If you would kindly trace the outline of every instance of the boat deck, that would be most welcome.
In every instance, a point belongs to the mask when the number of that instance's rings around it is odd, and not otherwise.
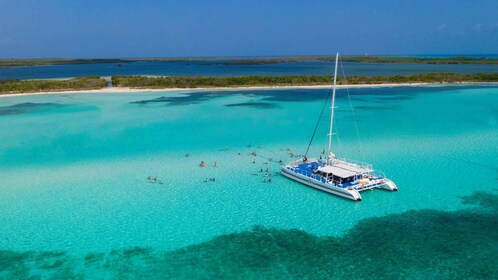
[[[346,164],[342,162],[335,164],[331,166],[330,165],[326,166],[325,162],[321,161],[314,161],[312,160],[306,163],[301,162],[294,165],[291,164],[291,167],[286,167],[291,171],[300,174],[318,181],[323,183],[327,183],[327,179],[319,175],[314,173],[313,170],[317,170],[318,168],[325,167],[336,169],[339,171],[349,173],[354,172],[354,174],[361,175],[367,173],[371,171],[371,169],[355,165]],[[360,185],[358,181],[354,181],[352,182],[345,182],[341,184],[335,183],[334,182],[334,186],[346,189],[352,187],[355,189],[360,190],[369,189],[373,187],[377,184],[364,188],[360,188]],[[373,180],[382,179],[382,178],[377,176],[373,176],[369,179]]]

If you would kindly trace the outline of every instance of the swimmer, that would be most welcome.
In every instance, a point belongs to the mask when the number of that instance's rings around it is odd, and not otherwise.
[[[205,163],[206,162],[202,161],[201,160],[200,167],[205,167]]]
[[[217,161],[214,162],[214,167],[217,167],[218,165]]]
[[[272,183],[270,182],[272,182],[271,179],[271,177],[268,182]]]
[[[253,158],[253,164],[257,163],[256,162],[255,158],[254,160]]]
[[[208,182],[208,178],[205,178],[204,182]]]

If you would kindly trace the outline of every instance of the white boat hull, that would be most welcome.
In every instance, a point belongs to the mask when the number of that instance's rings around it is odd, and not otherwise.
[[[293,180],[313,188],[329,193],[343,197],[349,199],[357,201],[361,201],[362,197],[358,191],[353,189],[352,190],[340,188],[326,183],[323,183],[308,177],[288,170],[284,167],[281,174]]]
[[[385,184],[381,185],[380,187],[387,190],[392,191],[396,191],[398,190],[397,187],[394,182],[388,179],[387,178]]]

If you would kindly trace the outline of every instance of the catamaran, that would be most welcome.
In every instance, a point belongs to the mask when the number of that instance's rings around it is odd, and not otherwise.
[[[336,158],[332,150],[332,136],[335,104],[337,73],[338,68],[339,52],[336,56],[332,93],[331,113],[328,137],[328,151],[326,159],[309,159],[305,156],[299,160],[293,161],[282,167],[282,175],[306,185],[320,190],[329,193],[357,201],[363,200],[360,192],[377,188],[381,188],[391,191],[397,191],[397,187],[393,181],[385,177],[382,172],[373,170],[372,165],[356,161]]]

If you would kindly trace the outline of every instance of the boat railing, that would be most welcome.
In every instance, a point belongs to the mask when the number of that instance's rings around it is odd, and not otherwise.
[[[374,176],[380,177],[383,178],[387,178],[384,172],[383,172],[379,170],[374,170],[371,172],[369,173],[372,174]]]
[[[339,158],[335,160],[341,161],[340,162],[350,166],[356,167],[357,166],[364,168],[373,169],[372,165],[367,163],[356,160],[349,159],[345,158]]]
[[[295,173],[297,173],[303,175],[307,177],[315,180],[319,182],[325,183],[328,181],[323,177],[318,175],[311,172],[305,171],[298,168],[288,167],[287,168],[287,169]]]
[[[304,161],[300,160],[296,160],[291,162],[290,161],[289,165],[296,166],[302,163]]]

